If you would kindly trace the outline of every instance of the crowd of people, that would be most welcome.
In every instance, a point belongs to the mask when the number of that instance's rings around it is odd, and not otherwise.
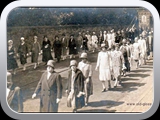
[[[54,71],[55,57],[57,62],[64,60],[69,56],[71,60],[70,63],[70,70],[68,74],[68,78],[67,83],[65,88],[67,95],[67,106],[73,108],[73,112],[75,112],[80,108],[88,105],[89,100],[89,96],[93,94],[93,88],[92,77],[93,69],[92,65],[88,59],[88,55],[91,52],[98,52],[97,63],[95,69],[99,74],[99,79],[102,84],[102,92],[104,92],[108,89],[109,91],[112,87],[111,80],[115,80],[113,88],[121,85],[121,76],[126,76],[127,72],[129,73],[134,65],[133,63],[136,62],[136,70],[143,65],[147,64],[146,60],[153,59],[153,31],[147,30],[139,31],[134,27],[124,30],[124,29],[116,31],[113,29],[106,31],[100,31],[98,36],[94,30],[91,35],[89,31],[83,33],[79,32],[77,38],[74,38],[74,35],[70,35],[70,39],[68,41],[63,33],[61,40],[57,34],[53,43],[53,45],[46,35],[44,37],[41,47],[37,36],[34,36],[34,42],[32,45],[30,52],[25,44],[24,37],[21,37],[21,43],[16,54],[15,52],[12,39],[8,41],[7,54],[7,70],[13,69],[13,74],[16,74],[16,68],[18,68],[17,61],[16,63],[15,55],[19,56],[21,64],[23,65],[23,69],[25,72],[27,61],[27,56],[31,55],[31,62],[34,63],[34,69],[36,69],[38,64],[38,56],[42,53],[42,60],[47,66],[47,71],[42,75],[40,80],[31,98],[35,98],[37,94],[41,91],[40,104],[40,112],[58,112],[58,104],[62,96],[62,90],[61,75]],[[74,59],[77,54],[81,60],[79,63]],[[55,56],[52,56],[52,51],[54,52]],[[108,83],[108,87],[106,87],[106,80]]]

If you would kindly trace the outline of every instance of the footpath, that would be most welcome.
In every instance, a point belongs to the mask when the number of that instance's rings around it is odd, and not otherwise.
[[[125,77],[122,77],[122,87],[119,87],[110,91],[104,92],[106,93],[101,93],[102,86],[100,82],[98,80],[98,73],[94,70],[96,63],[97,62],[92,62],[93,68],[93,83],[94,89],[92,97],[91,95],[90,97],[88,106],[84,107],[79,110],[78,109],[78,113],[135,113],[139,112],[141,113],[145,112],[151,108],[153,101],[153,88],[154,83],[153,76],[154,76],[153,71],[153,60],[147,61],[147,65],[143,65],[141,68],[137,69],[133,68],[131,72]],[[39,97],[38,95],[35,99],[31,99],[31,95],[32,95],[36,85],[38,81],[34,82],[35,81],[32,82],[23,84],[23,90],[25,94],[25,98],[24,105],[24,112],[34,113],[38,113],[39,111]],[[58,63],[57,67],[55,70],[61,74],[63,78],[63,85],[65,85],[65,81],[67,77],[69,67],[68,67],[70,59],[68,57],[67,59]],[[61,113],[71,113],[72,109],[67,107],[66,102],[67,98],[65,93],[63,90],[63,94],[60,104],[59,102],[59,107],[58,112]],[[32,63],[27,63],[27,69],[30,67],[34,67]],[[39,66],[44,65],[41,61],[41,55],[39,58]],[[17,74],[22,71],[22,67],[20,66],[17,71]],[[97,54],[98,53],[93,53],[92,55],[95,60]],[[35,74],[36,70],[33,71],[28,71],[27,75],[35,71]],[[75,59],[79,59],[77,55]],[[39,70],[38,72],[44,72]],[[29,62],[30,58],[28,58]],[[21,75],[16,75],[19,76]]]

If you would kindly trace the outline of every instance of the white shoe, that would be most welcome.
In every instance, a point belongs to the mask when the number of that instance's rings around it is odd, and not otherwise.
[[[35,69],[38,67],[34,66],[34,70]]]
[[[24,72],[26,69],[26,67],[24,67],[23,70]]]

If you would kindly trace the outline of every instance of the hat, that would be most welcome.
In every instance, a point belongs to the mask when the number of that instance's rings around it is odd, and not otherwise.
[[[12,74],[11,73],[7,71],[7,80],[10,80],[12,78]]]
[[[115,43],[115,47],[119,47],[119,43]]]
[[[87,58],[87,53],[82,53],[80,57],[81,58]]]
[[[47,66],[52,66],[50,67],[54,68],[54,61],[53,60],[49,60],[47,63]]]
[[[123,39],[122,42],[125,43],[128,41],[125,39]]]
[[[114,29],[112,29],[111,32],[114,32]]]
[[[7,88],[11,88],[11,87],[13,84],[12,78],[12,74],[11,73],[7,71]]]
[[[135,40],[138,40],[138,37],[135,37]]]
[[[104,47],[106,48],[106,44],[104,43],[103,43],[101,44],[101,48],[105,48]]]
[[[34,38],[38,38],[35,34]]]
[[[7,80],[8,82],[12,82],[12,74],[11,73],[7,71]]]
[[[21,37],[21,40],[24,40],[24,37]]]
[[[13,45],[13,40],[8,40],[8,43],[12,43]]]
[[[75,60],[71,60],[70,63],[70,67],[73,66],[77,66],[77,61]]]

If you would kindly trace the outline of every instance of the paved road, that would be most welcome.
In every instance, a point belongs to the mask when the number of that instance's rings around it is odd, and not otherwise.
[[[147,65],[143,65],[140,69],[136,69],[133,67],[130,73],[128,73],[126,77],[122,77],[122,86],[118,87],[119,88],[114,88],[110,91],[105,92],[103,93],[101,92],[102,88],[101,82],[98,79],[98,72],[94,70],[95,68],[97,57],[97,53],[91,53],[93,54],[89,54],[89,59],[92,63],[93,67],[93,90],[94,88],[93,94],[90,98],[88,106],[84,107],[83,108],[78,110],[78,112],[85,113],[87,112],[92,113],[92,112],[96,113],[117,112],[146,112],[151,107],[153,99],[153,60],[147,61]],[[35,99],[31,99],[31,97],[39,80],[41,75],[44,71],[46,69],[45,64],[44,66],[42,62],[39,67],[35,70],[34,70],[32,65],[28,66],[26,71],[25,72],[21,71],[21,67],[18,71],[17,75],[13,76],[13,79],[17,85],[21,87],[24,97],[24,112],[39,112],[39,97],[38,95]],[[67,72],[69,64],[69,59],[66,60],[56,64],[56,71],[60,73],[63,79],[63,85],[64,87],[66,82],[67,76]],[[59,108],[58,112],[62,113],[66,112],[68,113],[72,111],[71,108],[66,107],[66,95],[64,91],[63,92],[63,96],[60,103],[59,104]],[[76,59],[79,61],[77,57]],[[113,86],[113,82],[112,80],[112,84]],[[107,82],[106,85],[107,87]]]

